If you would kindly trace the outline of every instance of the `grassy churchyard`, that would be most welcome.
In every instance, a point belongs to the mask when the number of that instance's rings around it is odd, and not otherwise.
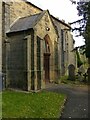
[[[0,92],[0,120],[1,120],[2,116],[2,92]]]
[[[5,118],[59,118],[61,113],[64,106],[64,104],[66,99],[66,95],[62,94],[60,94],[52,92],[48,92],[44,91],[36,93],[26,93],[14,91],[6,90],[8,91],[3,91],[2,98],[2,117]]]

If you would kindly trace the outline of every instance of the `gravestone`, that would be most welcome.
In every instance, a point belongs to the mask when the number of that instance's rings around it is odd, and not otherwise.
[[[78,70],[79,73],[84,74],[85,72],[84,66],[82,65],[81,65]]]
[[[71,63],[68,67],[68,79],[71,80],[75,80],[75,66],[72,64]]]
[[[83,81],[84,80],[84,76],[83,75],[85,74],[85,70],[83,65],[81,65],[78,70],[78,79],[79,81]]]

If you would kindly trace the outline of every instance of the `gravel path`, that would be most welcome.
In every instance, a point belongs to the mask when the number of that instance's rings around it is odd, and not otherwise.
[[[90,94],[88,90],[88,87],[83,87],[85,86],[81,87],[71,87],[70,85],[66,85],[62,84],[64,85],[52,85],[49,89],[47,86],[46,90],[55,92],[59,93],[63,93],[67,94],[67,100],[65,104],[65,108],[64,109],[61,117],[59,118],[90,118],[90,111],[88,109],[88,102]]]

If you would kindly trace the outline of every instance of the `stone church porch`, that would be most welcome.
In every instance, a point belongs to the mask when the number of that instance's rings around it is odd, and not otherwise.
[[[60,76],[59,62],[58,44],[57,34],[52,22],[48,11],[44,11],[39,14],[34,15],[21,18],[18,20],[16,22],[10,29],[10,30],[7,34],[7,41],[8,39],[7,46],[7,68],[6,83],[6,87],[20,89],[30,91],[32,90],[35,91],[45,88],[47,84],[51,82],[55,82]],[[44,19],[47,19],[47,21],[44,21]]]

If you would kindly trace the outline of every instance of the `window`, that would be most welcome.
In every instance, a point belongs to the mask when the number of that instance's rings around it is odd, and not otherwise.
[[[38,78],[37,84],[37,88],[40,89],[41,89],[41,38],[37,36],[37,80]]]

